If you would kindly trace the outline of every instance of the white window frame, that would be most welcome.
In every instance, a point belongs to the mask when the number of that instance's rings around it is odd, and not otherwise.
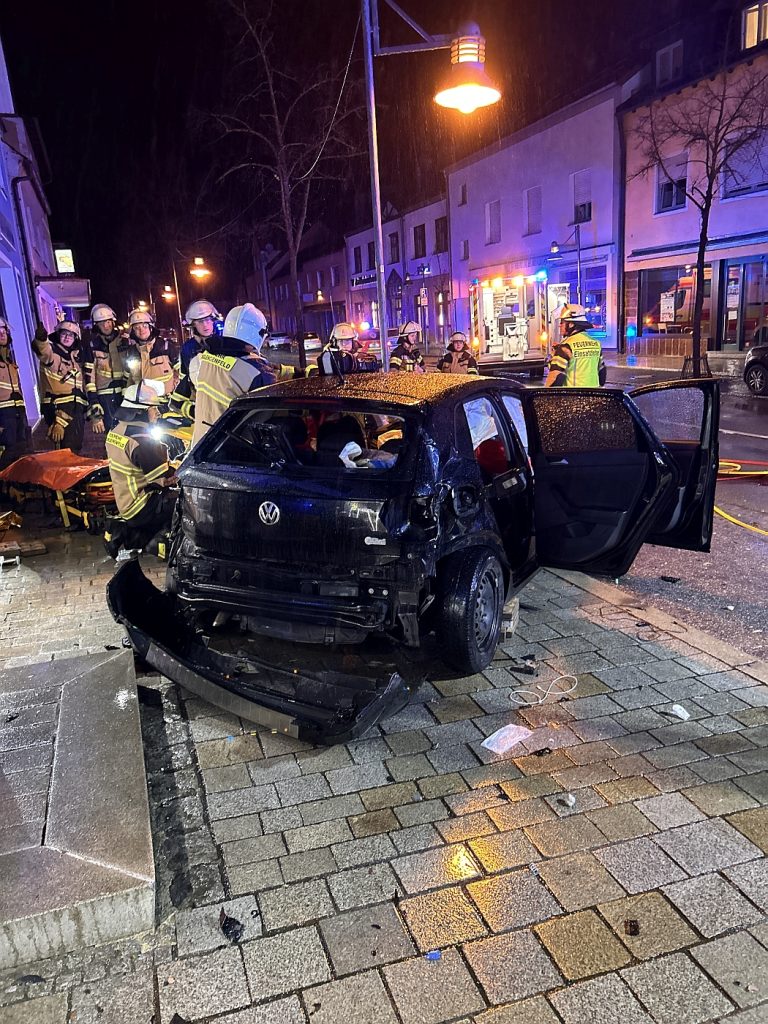
[[[688,153],[684,152],[663,159],[666,166],[680,166],[684,157],[686,171],[683,203],[663,208],[661,204],[661,187],[668,183],[673,185],[681,179],[669,177],[661,164],[657,165],[654,188],[654,216],[662,216],[680,212],[686,209],[688,205],[687,184]]]
[[[542,188],[539,184],[524,190],[523,196],[524,200],[525,235],[541,234],[542,230]],[[534,194],[539,195],[536,201],[538,204],[538,219],[537,224],[532,224],[531,215],[531,200]]]
[[[683,72],[683,61],[684,47],[683,40],[680,39],[669,45],[656,51],[656,82],[659,86],[676,81],[680,78]],[[662,65],[668,60],[669,66],[669,74],[662,75]],[[679,58],[676,66],[675,59],[676,51],[679,51]]]
[[[762,149],[763,160],[756,158],[756,163],[759,162],[765,180],[756,185],[752,185],[735,191],[728,191],[728,185],[729,173],[727,169],[724,169],[722,175],[722,184],[720,197],[722,201],[728,201],[737,200],[763,194],[768,190],[768,134],[767,132]]]
[[[572,224],[591,223],[594,212],[592,196],[592,167],[580,169],[571,175],[571,190],[573,215]],[[589,217],[577,217],[577,209],[589,205]]]
[[[760,2],[752,3],[744,7],[742,14],[742,26],[741,41],[743,50],[753,49],[768,39],[768,0],[760,0]],[[755,41],[750,43],[747,39],[747,25],[750,14],[756,14],[757,18],[757,23],[755,35]]]
[[[502,235],[501,212],[501,199],[498,198],[485,203],[485,245],[491,245],[500,244]]]

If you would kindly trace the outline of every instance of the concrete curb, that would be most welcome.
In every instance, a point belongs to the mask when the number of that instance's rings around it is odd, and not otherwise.
[[[650,605],[640,604],[638,597],[622,592],[616,585],[596,579],[579,572],[556,569],[548,569],[552,574],[577,587],[599,598],[620,608],[633,617],[683,639],[686,644],[734,668],[760,683],[768,684],[768,664],[745,653],[710,634],[693,627]]]

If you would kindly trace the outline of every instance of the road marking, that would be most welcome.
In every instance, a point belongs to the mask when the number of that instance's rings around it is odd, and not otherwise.
[[[726,429],[724,428],[720,428],[720,433],[747,437],[751,438],[768,440],[768,435],[762,435],[753,433],[749,433]]]

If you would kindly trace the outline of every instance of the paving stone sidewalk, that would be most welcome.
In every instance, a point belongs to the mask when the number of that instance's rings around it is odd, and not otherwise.
[[[768,666],[622,596],[614,587],[566,574],[543,573],[523,591],[520,629],[484,674],[458,679],[439,669],[405,709],[365,740],[325,749],[253,729],[151,674],[139,680],[159,896],[155,931],[118,944],[35,964],[0,978],[0,1024],[162,1024],[215,1021],[225,1024],[583,1024],[701,1024],[718,1021],[753,1024],[768,1020]],[[66,656],[121,642],[102,600],[110,568],[92,539],[74,534],[51,543],[50,554],[0,576],[0,633],[5,641],[1,666]],[[514,690],[548,683],[564,672],[578,677],[575,692],[533,708],[513,704]],[[509,722],[527,726],[533,735],[506,755],[495,756],[481,746],[483,738]],[[539,677],[514,676],[511,657],[535,655]],[[691,715],[683,722],[670,711],[677,702]]]

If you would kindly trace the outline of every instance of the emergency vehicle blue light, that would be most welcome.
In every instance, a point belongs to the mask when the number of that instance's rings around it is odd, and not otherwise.
[[[546,270],[540,270],[535,274],[537,281],[546,281],[548,276]]]
[[[637,336],[637,327],[633,324],[629,324],[626,329],[626,336],[629,338],[633,338]]]

